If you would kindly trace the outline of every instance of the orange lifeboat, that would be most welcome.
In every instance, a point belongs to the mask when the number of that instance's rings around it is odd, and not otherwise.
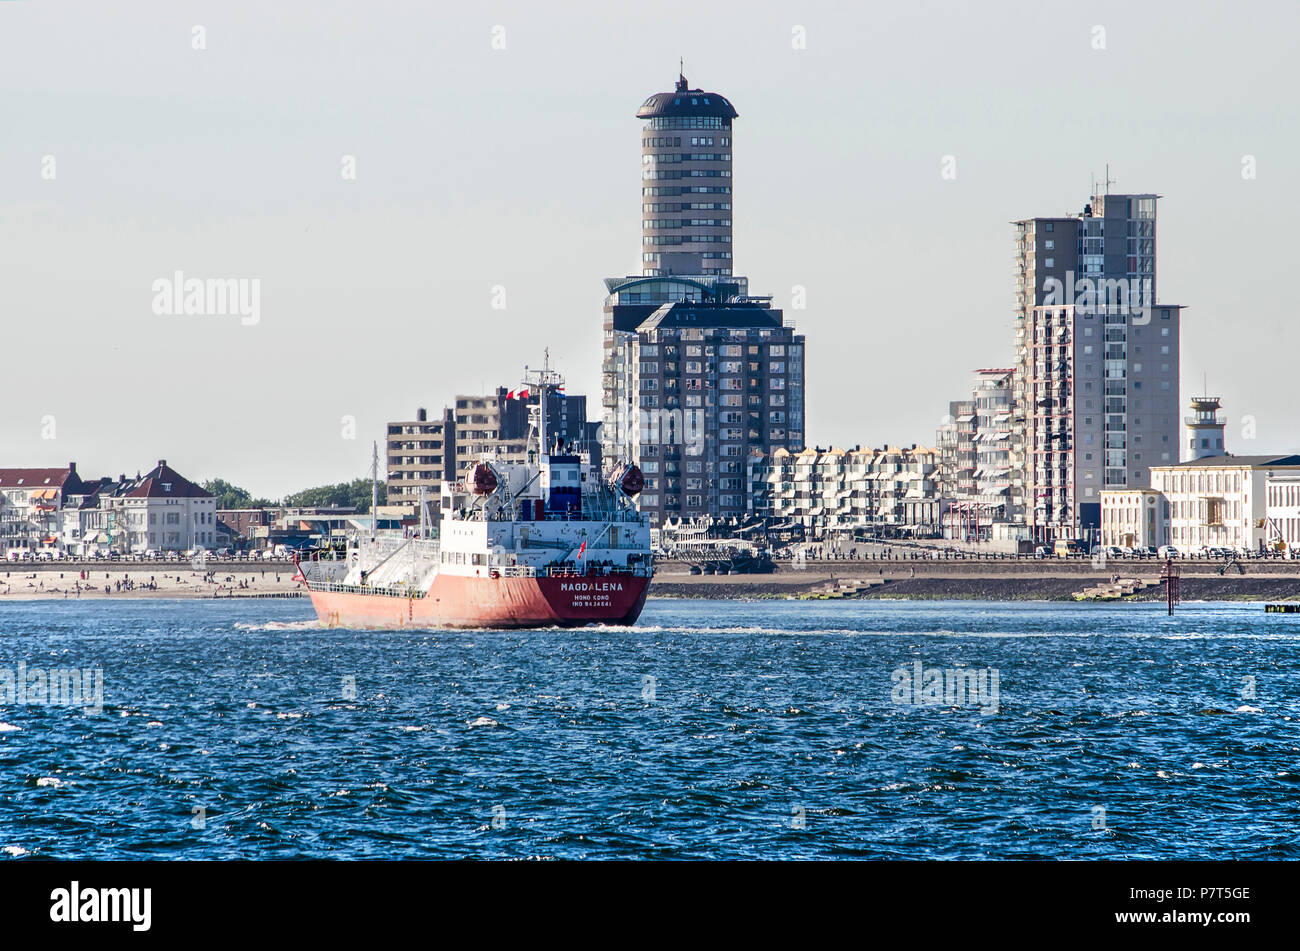
[[[495,492],[499,485],[499,478],[491,465],[485,462],[479,462],[475,467],[470,481],[473,494],[480,496],[488,496]]]

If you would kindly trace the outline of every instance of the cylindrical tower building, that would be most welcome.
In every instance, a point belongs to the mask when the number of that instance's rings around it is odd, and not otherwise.
[[[681,275],[732,275],[732,122],[739,114],[725,97],[698,89],[689,89],[685,77],[680,75],[674,91],[651,95],[636,113],[644,121],[642,148],[642,276]]]
[[[1185,418],[1187,434],[1187,455],[1183,461],[1190,461],[1202,458],[1225,455],[1224,437],[1225,423],[1218,415],[1221,404],[1219,397],[1200,396],[1191,398],[1191,407],[1193,415]]]

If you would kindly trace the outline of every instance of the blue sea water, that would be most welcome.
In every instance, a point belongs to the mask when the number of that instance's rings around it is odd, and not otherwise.
[[[102,668],[103,711],[51,705],[0,705],[0,857],[95,858],[943,858],[1300,858],[1300,615],[1265,615],[1259,604],[1187,604],[1169,619],[1161,605],[996,604],[961,602],[719,602],[651,600],[638,627],[512,632],[365,632],[317,629],[305,601],[139,601],[0,604],[0,668]],[[956,693],[933,703],[900,681],[920,669],[971,670],[998,687],[996,710]]]

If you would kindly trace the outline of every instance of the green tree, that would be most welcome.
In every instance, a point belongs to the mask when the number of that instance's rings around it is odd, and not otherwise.
[[[348,482],[309,488],[285,497],[284,505],[294,507],[354,507],[359,514],[370,513],[372,484],[369,478],[359,478]],[[379,483],[379,504],[386,504],[386,485]]]
[[[268,500],[260,498],[254,499],[248,491],[219,478],[209,480],[202,483],[202,487],[216,497],[216,508],[221,509],[230,509],[268,507],[276,504]]]

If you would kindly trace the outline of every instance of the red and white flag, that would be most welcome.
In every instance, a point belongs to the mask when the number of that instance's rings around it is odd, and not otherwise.
[[[526,387],[519,390],[510,390],[507,398],[512,400],[517,399],[527,399],[530,395],[530,389]]]
[[[578,554],[579,557],[581,557],[585,551],[586,541],[584,540],[581,545]]]

